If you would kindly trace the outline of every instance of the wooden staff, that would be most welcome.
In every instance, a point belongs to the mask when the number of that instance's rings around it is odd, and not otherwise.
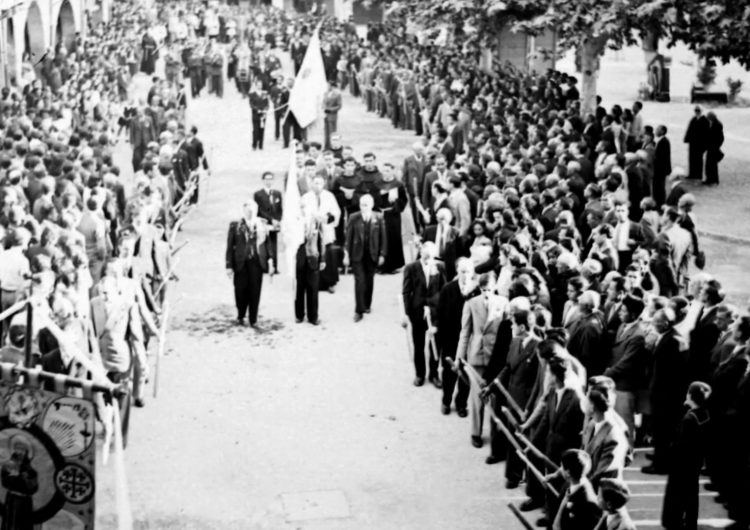
[[[432,324],[431,313],[428,311],[425,316],[428,325],[428,329],[425,334],[426,336],[426,346],[432,350],[432,356],[435,361],[439,361],[438,356],[438,352],[434,335],[434,333],[430,333],[430,329],[434,326]]]
[[[133,526],[132,514],[127,483],[124,453],[121,415],[118,404],[113,402],[114,440],[114,451],[115,489],[118,523],[117,530],[132,530]]]
[[[523,422],[526,418],[526,414],[521,408],[515,400],[510,394],[502,383],[499,378],[495,378],[491,384],[497,388],[502,393],[506,400],[513,410]]]
[[[512,503],[508,503],[508,507],[522,525],[526,530],[535,530],[535,526],[531,524],[517,507]]]
[[[559,470],[559,466],[554,463],[525,436],[521,431],[518,423],[511,412],[506,407],[502,406],[501,411],[512,428],[514,429],[516,438],[526,447],[525,451],[530,452],[537,458],[544,461],[545,465],[557,472]]]
[[[461,369],[460,363],[454,360],[450,357],[446,357],[445,360],[450,366],[453,371],[468,385],[470,382],[465,373]]]
[[[522,460],[529,470],[546,489],[558,499],[560,494],[544,479],[544,475],[538,470],[528,458],[516,439],[503,422],[497,415],[492,407],[486,407],[498,427],[501,430],[508,441],[513,447],[520,460]],[[466,369],[470,379],[474,379],[474,385],[480,386],[479,382],[481,378],[474,368],[461,359],[462,366]]]
[[[154,297],[158,296],[160,292],[166,285],[173,273],[179,263],[179,256],[172,264],[167,272],[167,273],[160,284],[157,289],[154,293]]]
[[[410,356],[410,362],[413,362],[414,356],[414,346],[412,341],[411,332],[411,324],[405,312],[405,305],[403,295],[399,294],[401,295],[397,295],[397,302],[401,319],[406,322],[406,326],[404,328],[406,335],[407,346],[407,350]]]
[[[161,327],[159,332],[157,353],[155,365],[154,376],[153,397],[156,398],[158,394],[160,360],[164,353],[166,329],[169,316],[169,302],[165,301],[163,306]]]
[[[13,305],[1,313],[0,314],[0,322],[14,315],[22,310],[29,302],[28,298],[27,300],[23,300]]]

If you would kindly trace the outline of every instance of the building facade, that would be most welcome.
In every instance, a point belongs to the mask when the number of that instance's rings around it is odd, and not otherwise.
[[[48,50],[52,50],[60,43],[69,48],[75,40],[76,33],[80,32],[85,35],[86,27],[86,18],[89,14],[96,13],[99,20],[108,20],[110,0],[0,0],[0,75],[3,86],[9,84],[13,78],[18,79],[22,71],[22,64],[25,58],[33,65],[41,61]]]

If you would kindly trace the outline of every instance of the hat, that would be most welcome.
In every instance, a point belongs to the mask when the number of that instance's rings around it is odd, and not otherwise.
[[[628,487],[622,480],[614,478],[604,478],[600,480],[599,487],[599,491],[603,501],[607,504],[610,510],[617,510],[623,507],[628,501],[630,497],[630,492]]]

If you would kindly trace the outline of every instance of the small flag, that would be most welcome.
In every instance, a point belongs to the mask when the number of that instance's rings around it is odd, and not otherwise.
[[[294,143],[290,149],[290,164],[286,182],[283,203],[283,212],[280,226],[285,248],[286,273],[291,277],[295,278],[295,268],[296,254],[300,245],[304,243],[304,220],[302,214],[296,162],[296,148]]]
[[[295,79],[294,85],[289,97],[288,108],[294,115],[301,128],[305,128],[316,121],[321,112],[323,97],[327,89],[327,80],[320,46],[319,31],[318,27],[311,38],[298,74]]]

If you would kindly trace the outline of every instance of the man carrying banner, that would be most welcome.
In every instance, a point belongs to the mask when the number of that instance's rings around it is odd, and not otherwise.
[[[303,129],[313,124],[321,116],[323,98],[327,90],[327,82],[320,44],[319,33],[319,28],[316,28],[310,40],[301,66],[290,93],[288,105],[289,111],[296,119],[298,126]]]

